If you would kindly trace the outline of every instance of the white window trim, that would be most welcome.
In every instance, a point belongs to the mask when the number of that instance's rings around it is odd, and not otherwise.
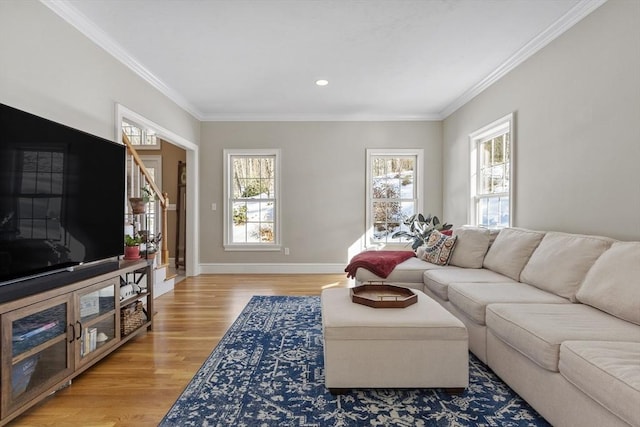
[[[373,190],[372,183],[371,159],[375,156],[416,156],[416,173],[414,179],[414,183],[416,191],[416,213],[421,213],[423,209],[423,202],[424,196],[422,191],[424,155],[424,149],[366,149],[366,201],[365,224],[365,247],[378,247],[381,243],[373,240],[373,226],[372,199],[372,194]]]
[[[280,189],[281,175],[281,149],[223,149],[224,162],[223,169],[224,196],[223,245],[225,251],[279,251],[282,249],[281,236],[281,221],[282,213],[280,208],[282,196]],[[231,158],[235,155],[260,156],[275,156],[275,212],[276,212],[274,226],[275,230],[274,243],[232,243],[230,222],[232,218],[231,211],[231,181],[229,178],[229,174],[232,169]]]
[[[509,196],[509,228],[514,224],[515,213],[514,206],[515,192],[514,177],[515,141],[514,113],[511,113],[485,126],[469,135],[470,155],[470,187],[468,207],[468,223],[474,225],[478,225],[478,213],[477,204],[478,200],[487,196],[478,196],[478,191],[479,181],[477,176],[480,165],[480,157],[478,154],[478,145],[482,142],[500,135],[509,132],[510,155],[509,162],[509,192],[492,194],[491,197],[504,196]]]

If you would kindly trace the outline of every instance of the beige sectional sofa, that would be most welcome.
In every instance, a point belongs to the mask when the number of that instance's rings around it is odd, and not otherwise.
[[[363,269],[356,271],[356,282],[383,281],[422,290],[463,321],[468,330],[470,350],[551,423],[556,426],[640,426],[640,242],[623,242],[603,237],[512,228],[503,229],[497,234],[481,228],[463,227],[454,232],[457,240],[448,265],[435,265],[420,259],[421,249],[417,251],[418,256],[399,264],[387,278],[380,278]]]

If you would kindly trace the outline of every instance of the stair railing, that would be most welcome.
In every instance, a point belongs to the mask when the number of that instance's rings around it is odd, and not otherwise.
[[[133,172],[131,176],[131,188],[132,194],[129,196],[134,197],[138,196],[135,189],[145,187],[149,188],[155,198],[159,201],[161,212],[161,232],[162,236],[161,245],[159,252],[160,257],[158,261],[158,265],[168,264],[169,254],[167,242],[168,232],[168,219],[167,214],[169,202],[168,193],[160,190],[156,184],[140,158],[137,151],[130,141],[127,135],[122,133],[122,142],[127,147],[127,151],[133,161],[134,166],[141,177],[138,182],[138,186],[135,186],[135,177]]]

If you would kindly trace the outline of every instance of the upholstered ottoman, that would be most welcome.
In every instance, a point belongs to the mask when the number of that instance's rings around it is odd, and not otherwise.
[[[325,289],[321,294],[322,322],[324,343],[325,385],[333,393],[352,388],[446,388],[459,390],[468,386],[468,335],[464,324],[440,305],[422,292],[414,289],[419,299],[415,304],[404,308],[374,308],[352,302],[349,288]]]

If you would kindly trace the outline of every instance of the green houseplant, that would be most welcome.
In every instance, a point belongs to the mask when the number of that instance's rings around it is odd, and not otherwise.
[[[414,251],[419,247],[425,244],[431,234],[435,230],[442,231],[451,229],[453,224],[441,223],[437,216],[433,216],[429,213],[426,217],[420,212],[409,217],[403,222],[409,229],[408,231],[404,230],[396,232],[392,236],[393,238],[402,237],[409,239],[412,243],[412,248]]]
[[[127,260],[140,259],[140,248],[141,238],[138,236],[132,236],[128,234],[124,237],[125,249],[124,259]]]

